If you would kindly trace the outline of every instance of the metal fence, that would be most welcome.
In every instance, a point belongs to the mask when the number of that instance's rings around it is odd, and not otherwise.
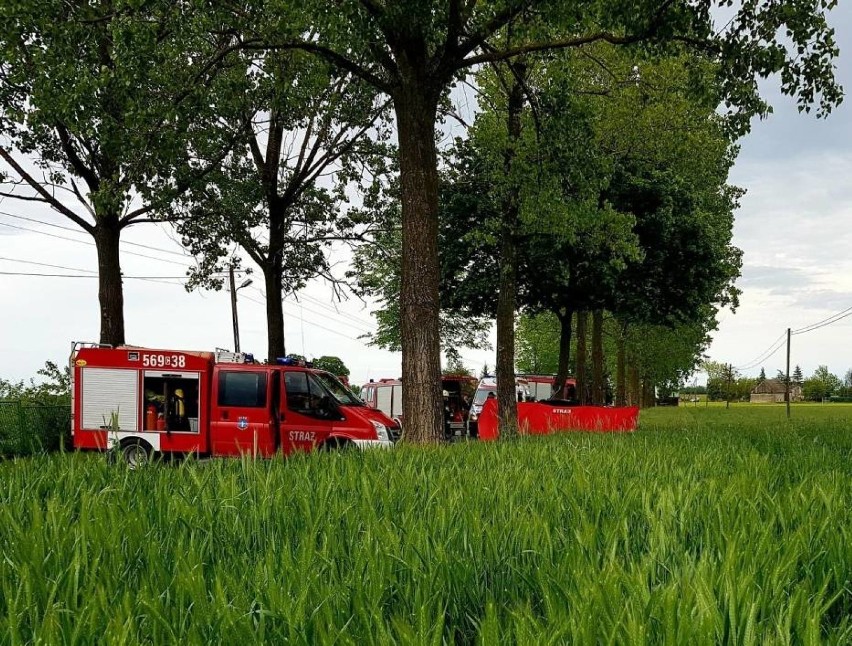
[[[56,451],[62,448],[70,448],[70,405],[43,404],[17,401],[0,401],[0,455],[5,457],[29,455],[41,452]]]

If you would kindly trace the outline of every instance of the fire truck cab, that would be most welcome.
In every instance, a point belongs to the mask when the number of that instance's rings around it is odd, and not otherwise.
[[[391,429],[396,424],[380,411],[369,408],[330,373],[290,363],[261,364],[243,353],[175,351],[122,346],[116,348],[76,343],[72,351],[72,431],[74,448],[103,451],[115,448],[132,467],[150,459],[153,454],[195,454],[201,456],[237,456],[245,454],[263,457],[322,448],[392,446]]]
[[[443,375],[441,379],[444,413],[444,432],[446,440],[456,440],[464,438],[466,434],[466,420],[477,382],[477,378],[467,375]],[[394,420],[401,429],[403,417],[402,403],[403,393],[403,385],[401,379],[383,378],[376,381],[372,380],[361,388],[361,399],[370,407],[381,411]]]

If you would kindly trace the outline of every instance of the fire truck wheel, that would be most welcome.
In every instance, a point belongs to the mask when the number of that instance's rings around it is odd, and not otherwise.
[[[150,463],[154,449],[148,443],[141,439],[137,438],[130,438],[123,441],[120,447],[120,453],[122,458],[129,468],[136,469],[144,466]]]

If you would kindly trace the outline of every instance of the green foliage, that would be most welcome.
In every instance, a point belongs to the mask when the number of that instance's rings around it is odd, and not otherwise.
[[[27,384],[23,380],[14,382],[0,378],[0,400],[15,400],[30,403],[37,403],[61,405],[70,405],[71,372],[68,364],[59,369],[57,364],[51,361],[46,361],[44,367],[38,370],[39,381],[32,377]]]
[[[703,321],[696,315],[696,322],[671,326],[641,324],[628,327],[625,336],[625,348],[630,361],[638,370],[641,376],[660,386],[665,386],[672,391],[677,391],[680,384],[698,368],[703,353],[710,343],[709,330],[715,322],[708,308],[703,308],[707,318]]]
[[[811,377],[804,380],[803,387],[803,399],[810,401],[822,401],[828,399],[838,391],[842,384],[840,378],[830,372],[826,365],[820,365]]]
[[[132,471],[108,465],[102,456],[66,455],[0,464],[0,541],[5,547],[0,566],[0,632],[12,643],[259,643],[540,643],[543,635],[554,643],[848,643],[852,636],[852,600],[847,583],[852,577],[852,508],[849,409],[839,406],[827,417],[805,411],[787,426],[782,407],[737,410],[697,407],[642,412],[642,430],[629,436],[571,434],[513,442],[347,455],[312,454],[279,461],[222,460]]]
[[[460,355],[456,352],[452,350],[447,350],[447,361],[446,365],[442,370],[442,375],[464,375],[473,376],[473,374],[469,368],[465,365]]]
[[[359,294],[373,297],[381,306],[372,313],[376,319],[377,332],[363,335],[371,345],[394,351],[402,350],[400,315],[400,305],[402,246],[401,209],[397,187],[393,184],[385,193],[373,195],[365,205],[366,216],[378,225],[371,234],[371,242],[356,248],[349,277],[357,282]],[[487,334],[492,323],[476,311],[478,301],[491,295],[488,291],[464,290],[465,285],[445,277],[440,293],[441,307],[439,325],[442,346],[449,354],[463,347],[488,349]],[[459,210],[468,214],[466,223],[442,218],[439,230],[439,256],[442,276],[453,277],[455,264],[464,252],[469,262],[471,255],[468,246],[472,240],[487,233],[477,227],[477,212],[468,210],[479,203],[469,197],[481,188],[468,183],[463,194],[451,190],[455,187],[445,182],[443,186],[442,204],[458,204],[457,199],[464,202]],[[491,267],[468,262],[470,274],[481,275]],[[484,290],[493,289],[488,285],[479,282],[478,286]]]
[[[0,400],[0,457],[18,457],[53,451],[71,447],[70,426],[71,412],[70,403],[46,403],[24,399],[22,400]]]
[[[68,364],[61,367],[51,361],[46,361],[44,367],[37,371],[38,379],[32,378],[27,382],[22,381],[14,382],[0,378],[0,456],[22,456],[45,451],[53,451],[70,446],[71,386],[71,372]]]
[[[277,291],[296,292],[315,276],[330,276],[332,242],[358,239],[367,224],[349,204],[351,192],[361,189],[367,175],[381,176],[391,151],[383,144],[387,138],[386,103],[378,100],[374,89],[326,62],[299,51],[275,52],[246,51],[211,85],[211,94],[219,99],[215,104],[217,128],[194,132],[187,149],[209,152],[213,169],[182,200],[177,210],[183,241],[200,260],[187,287],[222,288],[221,273],[231,261],[232,247],[238,244],[246,256],[270,276],[277,275]],[[216,144],[232,132],[240,133],[230,154],[222,158]],[[364,136],[371,129],[373,137]]]
[[[726,378],[728,371],[728,365],[717,361],[705,360],[700,363],[700,369],[708,375],[708,379],[721,379]]]
[[[761,379],[740,376],[737,371],[728,365],[709,361],[702,364],[704,370],[708,373],[707,394],[710,401],[749,401],[752,390],[760,383]]]
[[[322,356],[312,361],[313,367],[322,370],[324,370],[336,376],[350,376],[350,371],[348,368],[340,358],[335,356]]]
[[[193,128],[206,128],[205,84],[215,72],[221,52],[205,32],[210,25],[192,3],[112,1],[69,3],[58,0],[46,0],[38,2],[13,2],[0,5],[0,51],[3,73],[0,78],[0,131],[11,145],[5,150],[32,156],[45,178],[37,180],[48,186],[56,185],[80,199],[87,209],[74,221],[81,225],[91,217],[116,229],[144,220],[145,215],[179,195],[198,168],[189,166],[190,173],[172,177],[172,171],[184,162],[186,137]],[[61,210],[46,192],[39,199]],[[133,199],[142,197],[142,207]]]
[[[516,327],[516,364],[518,372],[529,374],[556,374],[558,368],[560,331],[561,327],[559,321],[553,313],[543,313],[536,315],[521,315],[518,319]]]

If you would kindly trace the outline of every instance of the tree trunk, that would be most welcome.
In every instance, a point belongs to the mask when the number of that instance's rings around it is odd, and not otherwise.
[[[405,439],[415,443],[433,443],[442,439],[442,401],[440,385],[439,291],[437,150],[435,143],[435,126],[439,93],[415,78],[406,80],[393,97],[398,129],[402,214],[402,256],[400,301],[401,319],[402,375],[405,391],[403,406]]]
[[[642,378],[642,400],[641,407],[646,408],[653,407],[655,404],[654,383],[647,377]]]
[[[641,389],[640,376],[638,367],[630,361],[628,370],[630,379],[628,400],[631,406],[641,406]]]
[[[100,318],[100,343],[116,346],[125,344],[125,332],[123,310],[123,289],[121,273],[119,244],[121,231],[117,217],[98,218],[93,235],[97,252],[98,264]]]
[[[617,355],[616,378],[616,406],[627,406],[626,391],[626,332],[627,328],[626,324],[621,324],[617,338]]]
[[[276,358],[286,356],[282,293],[282,273],[280,255],[277,260],[269,259],[262,267],[265,283],[268,348],[267,360],[273,363]]]
[[[575,362],[576,366],[577,394],[581,404],[589,404],[586,364],[587,354],[587,312],[583,311],[577,311],[577,328],[576,332],[577,338],[576,358]]]
[[[557,312],[557,317],[560,323],[560,331],[559,354],[557,373],[554,386],[553,397],[560,398],[564,397],[564,386],[568,376],[572,333],[572,326],[573,310],[570,308],[566,308],[565,313]]]
[[[283,258],[285,243],[285,221],[288,204],[278,196],[276,179],[280,158],[280,147],[267,156],[267,170],[262,179],[266,193],[269,212],[269,240],[266,254],[261,264],[265,281],[268,349],[267,360],[273,362],[276,358],[286,356],[284,333],[283,300]],[[280,127],[276,126],[275,130],[280,141]]]
[[[501,238],[499,263],[500,269],[496,324],[497,334],[496,374],[500,437],[506,439],[516,436],[518,432],[517,395],[515,380],[515,333],[514,324],[517,284],[517,252],[516,247],[519,222],[519,192],[515,183],[510,180],[508,189],[503,199],[500,232]],[[524,100],[523,85],[519,79],[524,79],[526,66],[522,63],[511,64],[514,72],[514,80],[508,99],[507,146],[504,152],[504,170],[507,178],[511,178],[517,145],[521,135],[521,115]]]
[[[596,405],[605,405],[606,390],[604,380],[603,350],[602,341],[603,317],[603,311],[599,309],[592,312],[592,403]]]

